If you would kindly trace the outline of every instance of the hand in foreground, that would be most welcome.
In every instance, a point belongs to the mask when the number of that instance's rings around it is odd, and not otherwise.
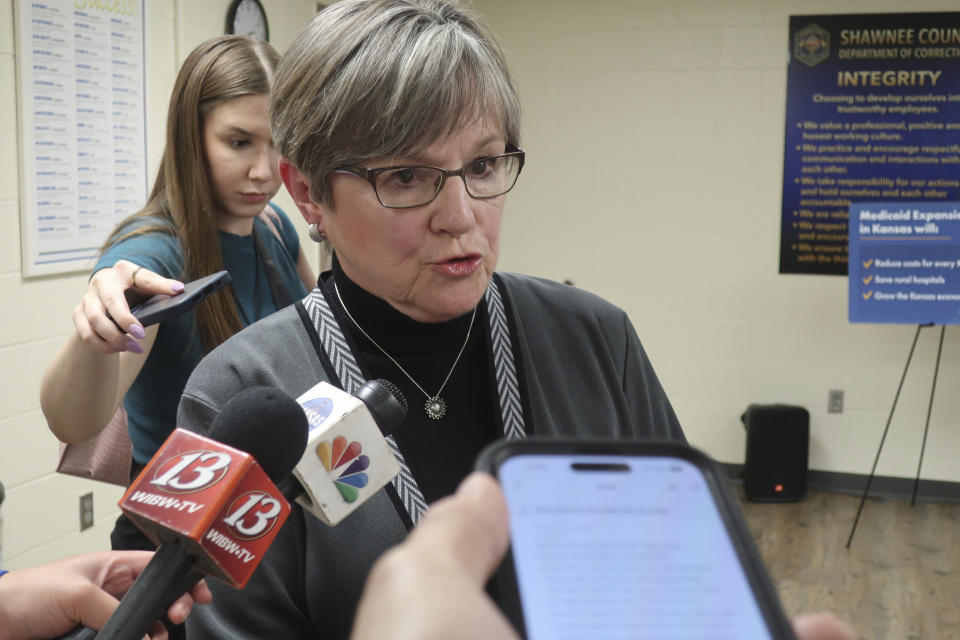
[[[484,591],[484,585],[505,554],[508,543],[508,514],[503,496],[495,480],[487,474],[474,473],[465,480],[455,494],[434,504],[406,541],[381,557],[370,573],[359,607],[352,636],[354,640],[417,640],[450,639],[519,640],[511,625]]]
[[[856,640],[856,635],[848,624],[829,613],[816,613],[814,614],[801,614],[793,619],[792,625],[799,640]]]
[[[130,312],[130,308],[124,293],[130,289],[145,299],[157,294],[174,295],[183,291],[184,283],[166,278],[126,260],[119,260],[113,267],[101,269],[94,274],[80,303],[74,310],[73,319],[80,338],[98,352],[106,354],[125,351],[141,353],[142,349],[137,341],[145,337],[144,329]]]
[[[107,551],[76,556],[37,567],[13,571],[0,578],[0,636],[5,640],[25,640],[54,637],[65,633],[80,625],[99,630],[106,622],[118,604],[118,600],[127,591],[154,554],[144,551]],[[185,620],[195,602],[201,604],[210,603],[212,596],[205,582],[201,581],[168,608],[168,618],[178,625]],[[168,636],[159,622],[151,634],[151,638],[162,639]]]
[[[454,495],[436,503],[406,541],[385,554],[374,566],[368,578],[353,629],[353,640],[417,640],[450,639],[517,640],[517,634],[483,589],[485,584],[504,556],[509,540],[508,513],[502,492],[494,479],[487,474],[475,473],[466,478]],[[847,624],[829,613],[801,615],[794,619],[793,626],[799,640],[855,640],[855,635]]]

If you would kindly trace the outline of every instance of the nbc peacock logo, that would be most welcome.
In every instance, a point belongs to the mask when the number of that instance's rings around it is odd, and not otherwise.
[[[325,441],[319,442],[315,452],[327,471],[334,479],[334,484],[347,503],[353,503],[359,497],[359,490],[368,485],[368,475],[364,472],[369,466],[369,458],[362,454],[362,447],[360,443],[355,441],[349,443],[344,436],[338,436],[331,442]]]

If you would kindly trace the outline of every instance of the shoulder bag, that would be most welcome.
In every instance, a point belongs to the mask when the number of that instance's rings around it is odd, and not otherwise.
[[[129,483],[132,463],[132,447],[127,428],[127,415],[122,402],[114,415],[105,427],[95,436],[89,440],[77,443],[60,443],[59,459],[56,468],[57,472],[126,487]]]

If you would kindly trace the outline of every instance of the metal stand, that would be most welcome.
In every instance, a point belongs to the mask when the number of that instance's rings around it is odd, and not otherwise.
[[[875,459],[870,473],[846,544],[846,548],[850,547],[868,494],[873,480],[879,459],[892,419],[907,372],[914,353],[921,329],[925,326],[934,326],[920,324],[917,328],[913,341],[893,402],[877,451]],[[911,506],[915,504],[927,436],[939,369],[945,331],[945,326],[941,326],[941,330],[931,391],[928,406],[919,461],[911,499]]]

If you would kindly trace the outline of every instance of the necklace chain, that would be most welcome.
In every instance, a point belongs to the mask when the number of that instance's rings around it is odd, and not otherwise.
[[[400,370],[426,397],[425,411],[428,417],[437,420],[441,419],[446,413],[446,403],[440,396],[451,376],[468,344],[477,311],[477,306],[473,310],[465,340],[443,382],[437,392],[431,396],[408,372],[359,325],[346,306],[335,281],[334,288],[338,299],[347,316],[362,334]]]

